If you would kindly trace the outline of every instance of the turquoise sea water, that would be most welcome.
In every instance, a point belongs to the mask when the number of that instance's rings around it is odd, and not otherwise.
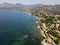
[[[34,17],[23,12],[11,11],[0,11],[0,45],[39,45],[39,43],[40,43],[38,38],[36,37],[35,36],[36,31],[37,29],[36,30],[35,26],[36,28],[35,23],[37,19]]]

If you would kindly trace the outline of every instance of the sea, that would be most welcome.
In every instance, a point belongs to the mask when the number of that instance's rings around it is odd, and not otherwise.
[[[34,23],[37,21],[36,17],[33,16],[24,12],[18,11],[0,11],[0,45],[40,45],[40,39],[42,38],[39,38],[39,33],[37,32],[39,32],[36,25],[38,24]]]

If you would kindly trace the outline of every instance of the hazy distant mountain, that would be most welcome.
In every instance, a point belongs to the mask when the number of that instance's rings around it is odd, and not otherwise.
[[[5,2],[6,3],[0,4],[0,7],[23,7],[23,5],[18,3],[14,4]]]
[[[32,9],[45,9],[55,11],[60,11],[60,4],[54,5],[49,5],[39,4],[29,5],[25,5],[18,3],[14,4],[5,2],[6,3],[0,4],[0,10],[8,10],[6,9],[11,10],[15,9],[20,10],[18,9],[22,10],[21,9],[23,10]]]
[[[38,7],[45,6],[42,4],[35,4],[33,5],[25,5],[25,7],[29,9]]]
[[[43,5],[39,4],[41,5],[34,5],[29,9],[34,9],[45,10],[50,10],[58,12],[60,12],[60,4],[58,5],[59,4],[55,5]]]
[[[19,3],[14,4],[5,2],[6,3],[0,4],[0,10],[24,10],[24,5],[23,5]]]
[[[33,8],[40,6],[40,7],[44,5],[43,4],[39,4],[29,5],[25,5],[18,3],[14,4],[5,2],[2,4],[0,4],[0,7],[21,7],[30,8],[34,7]]]
[[[54,5],[54,6],[51,10],[57,11],[60,12],[60,5],[58,4],[59,5]]]

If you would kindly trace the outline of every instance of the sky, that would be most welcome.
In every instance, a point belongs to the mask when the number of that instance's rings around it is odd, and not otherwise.
[[[60,4],[60,0],[0,0],[0,3],[8,2],[11,3],[15,3],[13,4],[17,3],[20,3],[26,5],[37,4],[45,4],[49,5]]]

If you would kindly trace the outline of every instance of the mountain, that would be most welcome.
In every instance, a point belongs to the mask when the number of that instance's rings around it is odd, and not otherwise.
[[[27,8],[28,8],[28,9],[33,7],[34,8],[39,6],[43,6],[43,4],[39,4],[29,5],[25,5],[18,3],[14,4],[5,2],[2,4],[0,4],[0,7],[10,7],[8,8],[12,7],[23,8],[21,7]]]
[[[0,4],[0,7],[23,7],[23,5],[21,4],[16,3],[16,4],[9,3],[5,2],[6,3]]]
[[[60,12],[60,4],[56,5],[53,5],[55,6],[51,9],[58,12]]]
[[[19,3],[14,4],[5,2],[1,4],[0,5],[0,10],[24,10],[24,5],[23,5]]]
[[[36,9],[41,10],[49,10],[53,11],[60,12],[60,4],[54,5],[45,5],[41,4],[43,5],[39,4],[41,5],[32,5],[34,6],[30,7],[30,10]]]
[[[60,10],[60,4],[53,5],[49,5],[39,4],[28,5],[24,5],[19,3],[14,4],[5,2],[2,4],[0,4],[0,10],[23,10],[32,9],[30,10],[34,9],[45,10],[50,10],[59,12]]]

